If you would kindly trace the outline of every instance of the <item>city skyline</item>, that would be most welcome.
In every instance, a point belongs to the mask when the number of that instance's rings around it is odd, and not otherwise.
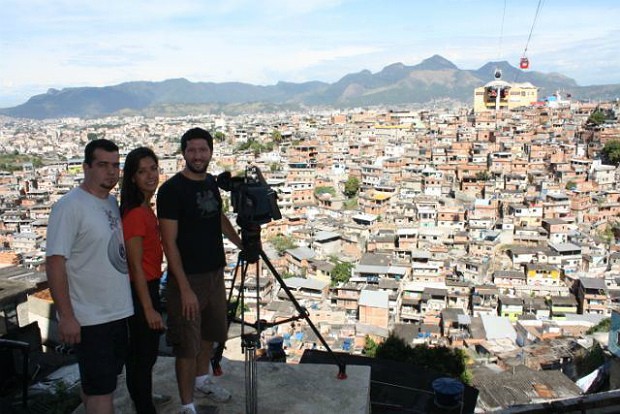
[[[620,44],[615,17],[619,15],[620,5],[608,0],[590,2],[568,1],[495,1],[487,0],[420,2],[396,1],[385,3],[356,0],[309,0],[302,3],[280,0],[254,1],[211,1],[183,0],[175,2],[111,2],[82,4],[75,1],[8,0],[4,2],[0,23],[0,107],[15,106],[48,89],[84,86],[105,86],[137,80],[156,81],[182,77],[195,82],[243,82],[268,86],[280,81],[295,82],[316,81],[335,82],[345,75],[367,69],[374,73],[393,63],[416,64],[437,53],[463,69],[476,69],[490,61],[506,60],[516,67],[527,43],[530,70],[561,73],[574,79],[580,85],[620,83]]]

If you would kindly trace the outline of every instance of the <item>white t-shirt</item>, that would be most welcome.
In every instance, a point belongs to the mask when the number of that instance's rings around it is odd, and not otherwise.
[[[55,203],[50,214],[47,231],[46,256],[65,256],[70,298],[76,319],[83,326],[96,325],[121,319],[133,315],[133,309],[119,209],[114,196],[109,196],[105,201],[77,187],[72,190]]]

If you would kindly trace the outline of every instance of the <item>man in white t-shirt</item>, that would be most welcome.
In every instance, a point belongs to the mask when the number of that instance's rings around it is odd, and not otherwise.
[[[64,196],[53,206],[48,223],[46,250],[46,270],[50,288],[58,313],[58,324],[60,340],[75,347],[79,366],[83,400],[87,414],[94,413],[114,413],[113,394],[116,387],[117,377],[122,370],[127,352],[127,318],[133,314],[133,306],[130,289],[120,215],[116,199],[109,194],[119,180],[120,167],[118,147],[111,140],[97,139],[88,143],[85,149],[84,172],[83,182]]]

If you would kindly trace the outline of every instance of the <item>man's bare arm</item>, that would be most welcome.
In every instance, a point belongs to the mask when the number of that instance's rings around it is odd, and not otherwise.
[[[242,242],[241,238],[232,224],[226,215],[222,211],[221,216],[221,221],[222,233],[234,244],[241,250],[243,249]]]
[[[59,255],[47,256],[46,263],[46,273],[51,292],[59,317],[59,332],[60,340],[68,344],[75,344],[81,342],[81,326],[75,317],[70,298],[67,273],[66,268],[66,258]]]

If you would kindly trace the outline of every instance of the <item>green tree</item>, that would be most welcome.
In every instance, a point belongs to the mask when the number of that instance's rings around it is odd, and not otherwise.
[[[569,190],[573,190],[577,188],[577,185],[575,181],[569,180],[566,185],[565,188],[565,189]]]
[[[586,122],[587,125],[592,125],[596,126],[600,125],[604,123],[606,119],[606,115],[605,112],[600,109],[597,109],[593,112],[592,112]]]
[[[290,272],[286,271],[285,271],[281,273],[282,280],[283,279],[287,279],[293,277],[297,277],[296,275]]]
[[[607,142],[601,151],[603,160],[606,164],[617,165],[620,163],[620,140],[612,140]]]
[[[488,171],[480,171],[475,174],[476,181],[488,181],[490,177]]]
[[[277,235],[267,240],[271,243],[278,253],[281,256],[286,250],[298,247],[293,238],[282,235]]]
[[[356,177],[349,177],[345,183],[344,191],[345,197],[346,195],[349,199],[355,196],[358,192],[360,187],[360,183],[358,178]]]
[[[412,347],[404,342],[404,340],[391,334],[386,341],[379,345],[376,351],[375,357],[381,359],[387,359],[406,362],[410,363],[425,369],[431,369],[451,377],[458,378],[465,383],[470,383],[471,379],[471,375],[467,369],[467,356],[463,350],[445,347],[446,346],[430,347],[425,344]]]
[[[214,137],[217,142],[221,142],[225,141],[226,137],[226,136],[223,132],[219,131],[216,131],[214,135]]]
[[[364,347],[363,352],[366,356],[374,358],[376,355],[377,350],[379,346],[370,336],[366,335],[365,339],[365,343]]]
[[[276,143],[276,144],[280,144],[282,141],[282,135],[280,131],[278,130],[274,130],[271,134],[272,141]]]
[[[335,286],[339,283],[345,283],[349,281],[353,267],[352,263],[341,261],[336,258],[332,257],[330,261],[335,265],[331,272],[331,285]]]

